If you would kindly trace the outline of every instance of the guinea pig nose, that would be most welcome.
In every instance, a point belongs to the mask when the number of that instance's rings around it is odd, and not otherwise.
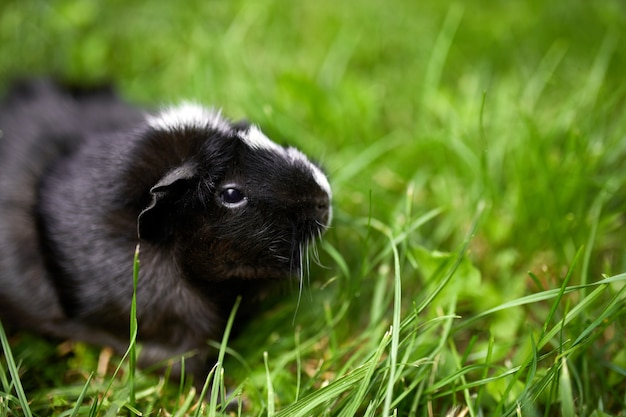
[[[315,206],[316,216],[319,221],[324,225],[329,225],[331,216],[330,211],[330,201],[329,197],[325,195],[326,196],[316,198],[314,202]]]

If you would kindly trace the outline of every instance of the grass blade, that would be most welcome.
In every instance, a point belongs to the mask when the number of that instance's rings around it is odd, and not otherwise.
[[[336,380],[330,384],[302,398],[297,402],[292,404],[275,414],[276,417],[301,417],[310,416],[317,407],[327,402],[335,399],[347,390],[351,389],[365,377],[368,373],[372,364],[368,362],[344,376]]]
[[[575,417],[575,410],[572,386],[572,382],[569,371],[566,358],[561,358],[561,373],[559,383],[559,395],[561,406],[561,415],[564,417]]]
[[[10,345],[1,321],[0,322],[0,339],[4,353],[8,369],[12,379],[13,383],[22,411],[26,417],[31,417],[32,415],[28,401],[22,385],[18,370],[12,353]]]
[[[367,392],[371,380],[383,354],[392,336],[392,330],[390,329],[383,337],[375,354],[368,362],[365,366],[367,367],[367,371],[360,383],[356,392],[351,397],[349,403],[345,406],[340,414],[340,417],[350,417],[356,415],[359,408]],[[389,408],[385,408],[386,411]]]
[[[131,302],[130,323],[129,359],[129,402],[132,408],[136,407],[135,389],[136,389],[135,381],[137,361],[136,343],[138,331],[137,312],[137,290],[139,270],[139,261],[140,245],[137,243],[133,261],[133,294]]]
[[[401,321],[402,286],[400,270],[399,253],[392,236],[389,236],[390,242],[392,246],[394,267],[394,295],[393,314],[391,332],[391,339],[389,367],[387,390],[383,409],[383,413],[388,414],[391,412],[391,406],[394,396],[394,386],[396,382],[396,368],[398,359],[398,355]]]
[[[91,381],[93,377],[94,373],[91,373],[88,378],[85,384],[76,401],[75,407],[71,414],[70,413],[70,417],[75,417],[77,416],[80,409],[80,407],[83,401],[89,387]]]
[[[214,417],[217,412],[219,394],[223,391],[224,388],[220,382],[223,375],[223,363],[228,342],[235,318],[236,314],[241,302],[241,297],[238,297],[235,301],[230,313],[224,332],[218,354],[218,358],[214,370],[213,379],[211,387],[211,393],[209,405],[209,416]],[[202,392],[201,397],[201,401],[205,396],[206,384]],[[198,415],[199,410],[195,415]],[[200,410],[201,406],[197,408]]]
[[[266,374],[267,399],[267,413],[268,417],[273,417],[275,414],[275,396],[272,382],[271,373],[269,368],[268,357],[268,353],[266,350],[263,354],[264,361]]]

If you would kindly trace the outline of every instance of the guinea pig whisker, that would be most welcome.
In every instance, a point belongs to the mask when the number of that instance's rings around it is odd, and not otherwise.
[[[319,265],[319,254],[317,244],[316,240],[315,242],[314,240],[310,246],[310,250],[307,253],[307,258],[309,254],[312,254],[313,260],[315,263]]]
[[[315,264],[321,267],[325,267],[322,263],[320,257],[319,249],[317,240],[316,240],[312,242],[311,247],[311,251],[313,255],[313,260]],[[321,232],[320,232],[320,238],[321,236]]]
[[[306,261],[306,272],[307,284],[309,287],[310,289],[310,258],[309,251],[304,250]]]

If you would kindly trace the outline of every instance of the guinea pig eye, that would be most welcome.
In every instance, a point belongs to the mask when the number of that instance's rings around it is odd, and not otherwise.
[[[220,196],[222,202],[225,206],[230,207],[237,207],[243,205],[248,200],[242,191],[236,188],[229,187],[222,190]]]

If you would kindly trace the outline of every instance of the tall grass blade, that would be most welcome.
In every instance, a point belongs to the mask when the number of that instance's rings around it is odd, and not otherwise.
[[[561,371],[559,383],[559,395],[561,406],[561,415],[564,417],[576,417],[572,386],[572,382],[566,358],[561,358]]]
[[[579,291],[582,289],[587,289],[599,286],[603,287],[609,284],[619,282],[626,282],[626,274],[619,274],[595,282],[584,285],[575,285],[566,287],[564,291],[560,288],[543,291],[526,296],[520,297],[497,306],[480,313],[464,321],[459,328],[465,327],[485,317],[501,311],[515,307],[532,304],[558,297],[560,293],[568,294]]]
[[[423,84],[424,92],[424,101],[431,100],[434,93],[439,86],[446,60],[463,15],[463,7],[458,3],[453,3],[448,9],[445,19],[433,46],[431,54],[426,71],[425,79]]]
[[[266,376],[267,400],[267,413],[268,417],[273,417],[275,414],[275,396],[268,360],[268,353],[266,350],[263,354]]]
[[[32,417],[32,413],[25,393],[22,385],[17,366],[14,359],[10,345],[1,321],[0,322],[0,339],[4,353],[8,369],[11,376],[15,391],[19,401],[22,411],[26,417]]]
[[[181,404],[173,417],[182,417],[187,416],[189,411],[196,396],[196,390],[192,387],[184,398],[184,401],[182,396],[179,396],[180,399],[183,400]]]
[[[372,364],[368,362],[356,369],[334,381],[328,385],[302,398],[296,403],[294,403],[275,414],[276,417],[302,417],[314,415],[314,410],[319,406],[325,403],[333,400],[337,398],[343,393],[350,389],[354,389],[354,386],[361,381],[368,373]]]
[[[241,302],[241,297],[238,297],[235,301],[230,313],[224,332],[218,354],[218,358],[215,367],[215,372],[213,375],[213,379],[211,387],[211,393],[209,407],[209,416],[214,417],[217,412],[218,401],[219,393],[223,391],[224,388],[220,382],[223,375],[223,363],[228,342],[235,318],[237,312]],[[205,394],[204,389],[200,400],[204,398]],[[196,415],[200,415],[197,412]]]
[[[133,260],[133,294],[131,302],[130,321],[129,363],[129,402],[133,409],[136,405],[135,391],[136,389],[135,381],[137,361],[136,343],[138,331],[137,312],[137,290],[139,271],[139,261],[140,245],[137,244]]]
[[[579,249],[561,285],[558,293],[553,303],[549,313],[544,323],[543,330],[544,335],[549,325],[552,320],[561,301],[565,293],[568,284],[573,274],[574,268],[580,256],[582,251]]]
[[[391,412],[391,406],[394,395],[394,386],[396,382],[396,369],[398,358],[399,340],[400,336],[401,322],[402,292],[401,285],[402,287],[400,268],[399,255],[397,247],[393,242],[393,236],[388,236],[392,247],[394,268],[394,296],[393,315],[391,331],[391,340],[388,379],[387,389],[383,409],[383,413],[388,414]]]
[[[458,250],[456,258],[453,263],[446,272],[444,277],[437,286],[419,305],[416,309],[417,314],[421,313],[436,297],[445,287],[452,278],[466,255],[470,243],[474,236],[481,218],[486,206],[485,201],[480,201],[478,205],[477,210],[469,230],[459,250]]]
[[[380,360],[392,337],[392,331],[390,328],[390,331],[386,332],[381,341],[377,350],[372,358],[364,366],[368,369],[363,379],[360,382],[358,388],[355,393],[351,395],[350,400],[338,416],[343,417],[350,417],[356,415],[358,410],[361,406],[370,386],[372,378],[380,362]],[[373,407],[371,403],[369,407]]]
[[[75,417],[78,415],[81,406],[90,384],[94,374],[93,371],[89,376],[87,380],[76,401],[76,403],[74,409],[70,415],[70,417]]]

